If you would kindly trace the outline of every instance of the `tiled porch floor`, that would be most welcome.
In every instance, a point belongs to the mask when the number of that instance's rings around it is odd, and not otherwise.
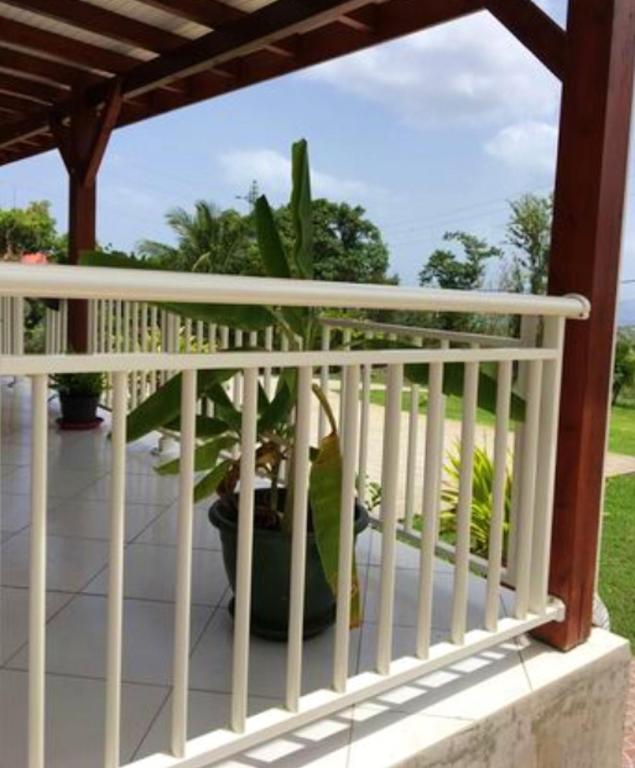
[[[50,407],[49,448],[47,686],[47,768],[87,768],[102,765],[106,612],[109,454],[107,427],[91,433],[60,433],[55,426],[56,401]],[[177,480],[158,477],[153,471],[152,440],[130,446],[128,451],[124,629],[122,763],[167,748],[174,604]],[[1,533],[0,768],[22,768],[26,763],[26,716],[28,588],[30,399],[26,382],[10,388],[2,381],[2,438],[0,460],[2,475]],[[229,597],[217,534],[206,520],[206,504],[196,509],[193,581],[190,732],[194,736],[228,723],[232,625],[226,609]],[[451,729],[497,705],[496,696],[483,700],[478,697],[478,682],[485,676],[500,675],[500,696],[531,691],[518,646],[512,643],[423,680],[406,695],[396,693],[389,711],[412,715],[423,697],[432,733]],[[360,536],[357,554],[365,601],[364,626],[351,634],[350,674],[373,668],[378,600],[380,536],[369,531]],[[253,640],[250,664],[250,714],[282,702],[286,657],[283,645]],[[416,550],[399,544],[395,611],[394,656],[414,651],[418,575]],[[334,634],[328,632],[305,644],[303,690],[307,691],[329,686]],[[435,575],[433,621],[436,639],[448,637],[452,568],[439,561]],[[371,705],[362,705],[349,717],[334,718],[335,731],[313,748],[319,755],[327,741],[349,743]],[[262,757],[264,748],[253,750],[235,765],[268,765],[280,749],[275,765],[291,766],[298,740]],[[485,584],[475,577],[470,584],[469,625],[481,626]],[[472,705],[457,709],[452,696],[457,680],[472,674],[475,684]],[[305,747],[314,741],[310,727],[297,737]]]

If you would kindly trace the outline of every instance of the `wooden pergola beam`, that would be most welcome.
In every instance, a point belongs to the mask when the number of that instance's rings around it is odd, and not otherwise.
[[[108,10],[82,0],[13,0],[5,0],[9,5],[70,24],[80,29],[158,53],[175,49],[188,39],[173,33],[135,19],[135,18]]]
[[[538,630],[537,635],[565,651],[585,641],[590,633],[604,477],[603,473],[619,276],[635,56],[635,4],[630,0],[569,0],[568,39],[563,87],[551,258],[549,268],[549,292],[553,294],[580,293],[590,300],[592,309],[589,321],[569,324],[565,341],[549,591],[566,602],[566,621]]]
[[[531,0],[486,0],[485,6],[505,27],[559,79],[563,78],[565,56],[566,32],[547,14]]]

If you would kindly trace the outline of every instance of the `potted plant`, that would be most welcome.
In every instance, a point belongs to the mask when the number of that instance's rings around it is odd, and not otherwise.
[[[266,481],[265,487],[256,491],[252,583],[251,630],[269,637],[285,638],[287,631],[290,571],[290,534],[293,527],[292,484],[281,482],[281,466],[293,466],[294,426],[291,419],[296,402],[297,371],[286,367],[280,371],[274,395],[269,399],[263,388],[259,389],[255,463],[258,474]],[[228,396],[223,385],[236,374],[235,370],[200,370],[197,377],[197,398],[214,404],[214,416],[197,415],[195,469],[200,475],[195,487],[195,501],[216,496],[209,513],[213,525],[219,527],[228,579],[233,587],[235,581],[237,522],[240,472],[241,414]],[[340,521],[342,458],[336,421],[323,393],[316,385],[312,388],[330,423],[331,431],[311,450],[304,635],[316,634],[334,621]],[[255,201],[254,217],[262,269],[266,277],[308,279],[313,277],[313,226],[307,142],[301,140],[292,147],[292,190],[290,203],[293,243],[286,248],[266,196]],[[190,319],[223,324],[247,331],[259,331],[271,326],[286,336],[290,350],[314,350],[319,348],[319,314],[315,308],[162,303],[157,306]],[[160,428],[179,431],[181,375],[175,376],[127,416],[127,437],[130,442]],[[89,252],[82,255],[82,263],[93,266],[148,269],[148,264],[121,253]],[[479,382],[479,406],[496,412],[496,377],[483,369]],[[462,395],[465,367],[458,362],[445,365],[444,394]],[[350,619],[351,627],[361,622],[359,582],[354,567]],[[406,378],[420,385],[427,386],[428,366],[424,364],[405,365]],[[367,513],[359,499],[350,511],[357,533],[367,525]],[[385,347],[412,347],[408,343],[360,339],[360,344]],[[181,469],[178,458],[156,468],[160,474],[175,474]],[[524,405],[515,395],[512,412],[517,415]]]
[[[58,421],[62,429],[91,429],[99,425],[103,420],[96,415],[101,395],[105,388],[105,378],[103,373],[63,373],[52,376],[52,386],[57,391],[61,408],[61,417]]]

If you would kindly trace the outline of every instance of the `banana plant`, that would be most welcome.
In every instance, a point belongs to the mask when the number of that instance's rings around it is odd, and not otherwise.
[[[197,415],[196,434],[199,442],[195,455],[195,471],[201,475],[195,486],[195,501],[217,494],[233,500],[240,477],[240,446],[241,414],[229,398],[223,385],[239,372],[235,370],[199,371],[196,394],[200,401],[213,403],[213,417]],[[272,210],[265,195],[255,202],[254,214],[260,257],[265,275],[274,278],[312,279],[314,274],[311,186],[307,143],[303,139],[292,146],[292,189],[290,203],[293,238],[291,248],[285,247]],[[290,479],[286,481],[285,505],[277,504],[282,464],[293,465],[294,429],[291,416],[296,402],[296,369],[282,369],[272,398],[259,386],[258,394],[257,443],[255,462],[257,472],[268,479],[271,487],[269,507],[256,509],[258,525],[290,531],[293,527]],[[342,456],[337,424],[323,393],[315,386],[314,391],[330,425],[330,431],[310,453],[311,464],[309,488],[310,517],[326,581],[336,594],[341,500]],[[316,310],[312,308],[160,303],[160,308],[194,320],[223,324],[247,331],[257,331],[272,325],[287,337],[290,349],[317,349],[319,322]],[[177,375],[132,411],[127,421],[127,439],[132,441],[159,429],[179,430],[181,376]],[[86,252],[81,260],[84,265],[135,269],[154,268],[125,254],[109,252]],[[481,371],[478,405],[494,413],[496,406],[496,381],[491,372]],[[449,364],[445,367],[444,386],[446,394],[462,395],[464,365]],[[352,627],[361,622],[359,585],[354,564],[350,622]],[[427,384],[428,365],[406,365],[406,377],[419,384]],[[180,463],[177,459],[156,467],[160,475],[179,473]],[[514,396],[511,415],[518,420],[523,418],[524,404],[521,398]],[[380,342],[382,346],[411,346],[406,344]]]

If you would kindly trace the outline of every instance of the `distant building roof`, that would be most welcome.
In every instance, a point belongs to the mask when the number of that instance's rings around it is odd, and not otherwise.
[[[49,264],[48,258],[46,254],[42,252],[35,252],[33,253],[27,253],[23,254],[20,258],[20,263],[25,264]]]

